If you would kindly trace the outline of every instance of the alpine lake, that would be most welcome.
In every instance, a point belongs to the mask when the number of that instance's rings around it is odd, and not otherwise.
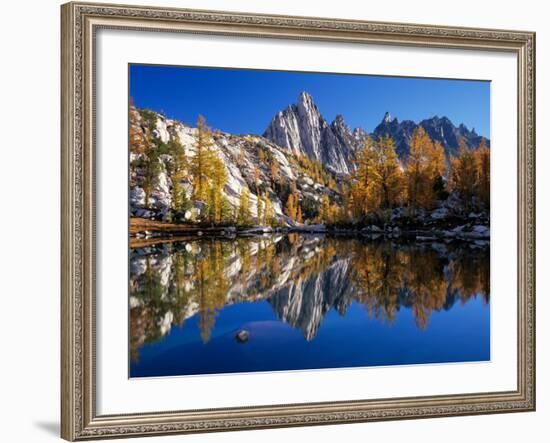
[[[348,236],[296,233],[267,233],[269,234],[220,238],[192,236],[148,241],[130,245],[129,320],[130,346],[130,377],[146,377],[416,364],[485,361],[490,360],[490,270],[489,249],[470,242],[409,242]]]

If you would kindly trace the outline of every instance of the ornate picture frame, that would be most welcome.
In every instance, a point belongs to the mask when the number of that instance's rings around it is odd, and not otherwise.
[[[62,283],[61,306],[61,436],[69,441],[114,437],[122,437],[298,426],[528,411],[535,411],[535,34],[530,32],[313,18],[85,3],[73,2],[61,7],[62,27],[62,100],[61,255]],[[101,415],[96,414],[96,246],[95,89],[95,36],[98,29],[109,29],[304,40],[451,49],[468,49],[514,53],[517,57],[518,170],[517,257],[517,390],[414,397],[206,409]]]

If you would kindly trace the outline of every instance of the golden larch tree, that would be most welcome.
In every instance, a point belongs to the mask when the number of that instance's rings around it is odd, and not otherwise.
[[[296,221],[299,223],[303,223],[303,219],[302,210],[300,203],[298,203],[297,206]]]
[[[253,179],[256,192],[256,195],[259,195],[259,188],[261,171],[257,165],[254,165],[253,170]]]
[[[223,160],[213,153],[212,160],[212,177],[210,185],[208,202],[210,217],[210,222],[219,223],[223,221],[226,214],[224,213],[227,206],[226,199],[223,190],[227,180],[227,174]]]
[[[376,146],[371,137],[366,138],[363,148],[358,152],[356,162],[356,169],[353,174],[348,195],[343,199],[345,200],[346,212],[350,213],[352,218],[357,218],[367,214],[369,212],[378,208],[380,204],[380,194],[377,185],[378,178],[377,167],[377,157]]]
[[[264,223],[269,226],[273,224],[274,220],[274,216],[273,207],[272,203],[269,197],[269,195],[267,191],[265,191],[264,196]]]
[[[330,202],[329,198],[327,194],[323,194],[322,198],[321,199],[321,204],[319,210],[318,221],[322,223],[323,222],[325,223],[330,222],[329,217],[330,206]]]
[[[237,157],[237,165],[240,167],[244,166],[245,160],[245,151],[244,146],[241,146],[239,150],[239,153]]]
[[[485,209],[489,209],[490,203],[490,151],[484,138],[481,141],[479,146],[475,153],[476,157],[477,181],[477,195],[481,204],[483,205]]]
[[[181,143],[176,139],[172,139],[168,144],[169,152],[172,156],[171,179],[172,183],[171,194],[171,202],[172,210],[178,212],[183,211],[187,209],[188,200],[186,192],[181,183],[183,179],[187,176],[189,165],[185,151]]]
[[[294,193],[292,193],[288,195],[288,196],[285,207],[285,211],[286,215],[290,217],[292,220],[296,220],[297,214],[297,205],[298,203]]]
[[[264,163],[266,158],[266,154],[264,150],[261,148],[259,148],[258,151],[258,158],[261,163]]]
[[[202,115],[198,117],[197,128],[197,140],[195,146],[196,151],[194,156],[191,161],[190,169],[193,176],[193,196],[195,200],[207,201],[208,188],[209,182],[212,176],[213,156],[211,148],[213,144],[211,130],[206,125],[204,117]]]
[[[433,182],[439,178],[444,176],[447,168],[444,149],[442,145],[438,140],[433,143],[433,149],[429,156],[428,162],[428,166],[430,178]]]
[[[381,208],[385,209],[393,207],[399,203],[401,199],[403,191],[403,180],[401,167],[396,153],[394,140],[389,136],[381,138],[376,144],[375,155],[375,164],[373,170],[374,174],[373,192],[378,192],[380,195],[379,199]]]
[[[451,168],[449,180],[450,184],[450,189],[458,194],[466,211],[470,211],[472,204],[472,198],[475,194],[477,178],[477,170],[476,157],[473,151],[466,147],[465,141],[462,137],[459,141],[459,156],[451,158]]]
[[[256,219],[257,217],[257,222],[260,226],[263,222],[264,218],[264,204],[263,199],[262,199],[260,194],[258,194],[257,197],[257,214]]]
[[[138,121],[139,117],[139,112],[134,109],[130,109],[130,128],[129,133],[130,147],[130,151],[135,154],[139,155],[145,153],[148,143],[145,134]]]
[[[272,162],[271,163],[271,177],[274,183],[277,183],[279,180],[279,165],[276,159],[273,158]]]
[[[237,223],[240,225],[250,225],[250,192],[247,187],[241,191],[238,210],[237,215]]]
[[[435,147],[430,137],[422,127],[418,127],[413,133],[410,145],[410,152],[407,161],[406,173],[407,193],[407,201],[410,211],[414,214],[419,208],[428,209],[432,209],[435,198],[434,186],[435,174],[439,169],[440,149]]]

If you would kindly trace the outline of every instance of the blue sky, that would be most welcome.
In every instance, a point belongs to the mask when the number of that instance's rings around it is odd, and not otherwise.
[[[475,128],[478,134],[490,138],[490,83],[485,81],[472,81],[357,75],[228,69],[166,66],[129,65],[130,93],[136,106],[164,112],[167,116],[191,124],[195,123],[199,114],[203,114],[209,127],[237,134],[253,133],[261,135],[275,114],[297,100],[301,91],[309,91],[325,119],[331,122],[337,114],[342,114],[350,128],[361,127],[370,132],[380,123],[386,111],[400,120],[412,120],[417,122],[435,115],[446,116],[456,125],[463,123],[470,128]]]

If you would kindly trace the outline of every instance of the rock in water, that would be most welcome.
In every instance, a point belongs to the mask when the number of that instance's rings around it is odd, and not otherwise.
[[[238,343],[245,343],[248,341],[250,333],[246,330],[241,330],[236,333],[235,337]]]

